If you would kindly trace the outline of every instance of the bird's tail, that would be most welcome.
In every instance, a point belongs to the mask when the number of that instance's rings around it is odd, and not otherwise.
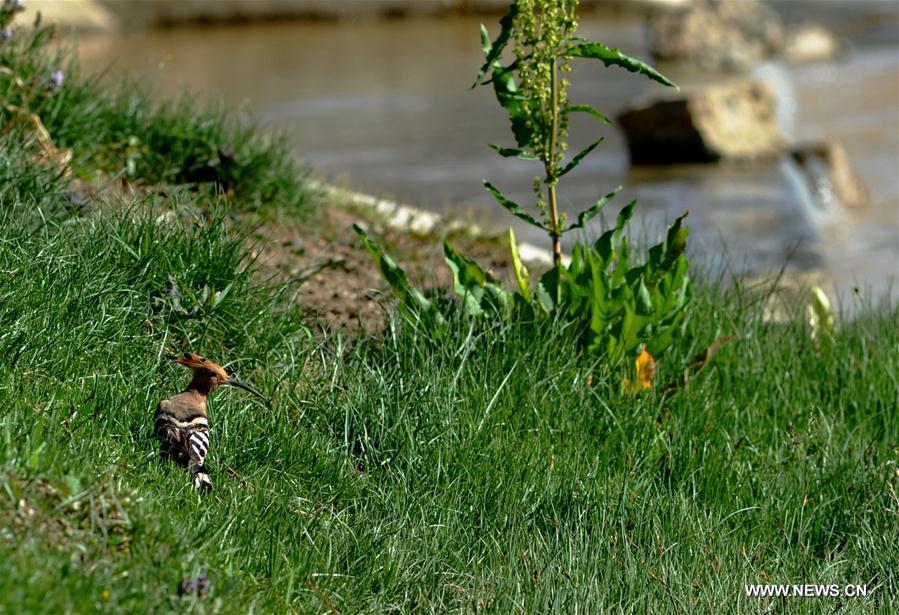
[[[208,474],[203,466],[194,465],[191,467],[192,483],[194,487],[202,491],[207,492],[212,490],[213,486]]]

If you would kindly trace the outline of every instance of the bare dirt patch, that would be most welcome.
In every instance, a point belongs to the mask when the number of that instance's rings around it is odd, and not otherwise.
[[[294,298],[323,329],[373,333],[383,330],[392,296],[371,256],[364,248],[352,227],[355,223],[369,230],[420,288],[452,288],[452,276],[444,261],[442,241],[447,240],[453,247],[502,279],[508,279],[510,263],[508,246],[499,239],[475,238],[458,231],[448,235],[437,233],[418,235],[393,229],[370,213],[347,207],[324,204],[311,220],[305,221],[271,219],[263,223],[256,235],[260,277],[276,281],[294,281],[298,287]]]

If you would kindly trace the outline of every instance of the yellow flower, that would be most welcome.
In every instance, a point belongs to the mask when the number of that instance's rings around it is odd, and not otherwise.
[[[638,392],[642,390],[653,386],[652,382],[655,376],[656,371],[654,359],[646,350],[645,344],[642,351],[635,362],[636,374],[636,380],[633,382],[627,379],[623,379],[623,387],[626,392]]]

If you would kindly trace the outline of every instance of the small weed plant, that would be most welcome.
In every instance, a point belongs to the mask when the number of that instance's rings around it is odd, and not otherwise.
[[[500,32],[492,42],[485,26],[480,30],[485,59],[473,86],[492,86],[498,101],[509,117],[516,146],[490,145],[499,155],[535,161],[543,170],[534,180],[535,203],[529,209],[511,200],[486,179],[483,184],[501,206],[523,221],[546,232],[551,245],[554,266],[534,283],[518,254],[514,232],[510,229],[510,245],[518,291],[508,291],[495,277],[445,243],[445,257],[454,277],[454,291],[462,297],[466,312],[474,317],[499,313],[524,322],[560,315],[578,328],[582,342],[590,351],[604,353],[614,362],[643,350],[655,355],[664,351],[684,329],[690,290],[686,250],[688,231],[681,216],[671,224],[663,241],[649,249],[645,262],[633,264],[625,233],[636,203],[632,201],[621,210],[613,227],[602,234],[593,244],[575,243],[568,264],[563,260],[561,239],[567,233],[585,227],[622,189],[616,188],[569,220],[567,213],[560,211],[557,193],[560,180],[569,173],[604,140],[601,136],[572,157],[566,157],[569,119],[572,114],[585,113],[608,125],[611,121],[591,105],[571,103],[568,98],[570,63],[576,59],[598,60],[606,66],[617,66],[674,88],[675,84],[648,65],[615,49],[577,37],[577,0],[516,0],[500,22]],[[445,320],[434,305],[410,285],[404,273],[379,246],[357,229],[404,306],[430,331],[437,332]]]

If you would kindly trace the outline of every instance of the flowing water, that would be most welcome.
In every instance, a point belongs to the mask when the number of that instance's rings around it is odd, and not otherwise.
[[[481,224],[508,225],[511,219],[484,191],[480,180],[487,177],[515,200],[528,202],[535,163],[500,159],[486,143],[511,144],[507,121],[488,88],[469,89],[481,60],[477,18],[447,17],[415,20],[291,23],[173,29],[121,36],[96,36],[80,41],[81,54],[89,66],[137,75],[164,96],[189,95],[239,106],[257,122],[286,134],[301,159],[323,178],[436,211],[445,211]],[[871,205],[860,210],[826,209],[814,201],[793,167],[784,161],[630,169],[623,138],[617,130],[579,117],[571,125],[572,152],[604,133],[606,142],[561,184],[562,208],[575,212],[622,183],[617,208],[637,197],[645,233],[658,234],[666,221],[689,209],[694,259],[738,272],[822,271],[826,283],[844,295],[857,286],[872,296],[899,295],[895,279],[899,272],[899,37],[894,4],[869,2],[849,16],[835,9],[814,18],[828,20],[853,42],[848,54],[834,61],[799,66],[771,63],[756,68],[755,76],[768,82],[777,94],[782,127],[798,142],[840,139],[871,194]],[[623,71],[590,64],[575,68],[570,99],[592,104],[611,117],[637,99],[660,92],[657,85]],[[581,34],[639,57],[648,57],[643,26],[637,18],[584,19]],[[519,237],[543,244],[546,238],[516,224]],[[804,3],[787,3],[801,19]],[[685,86],[698,78],[674,73]],[[892,5],[893,16],[871,18]],[[587,230],[586,237],[596,236],[599,226]],[[618,211],[610,205],[606,220]]]

